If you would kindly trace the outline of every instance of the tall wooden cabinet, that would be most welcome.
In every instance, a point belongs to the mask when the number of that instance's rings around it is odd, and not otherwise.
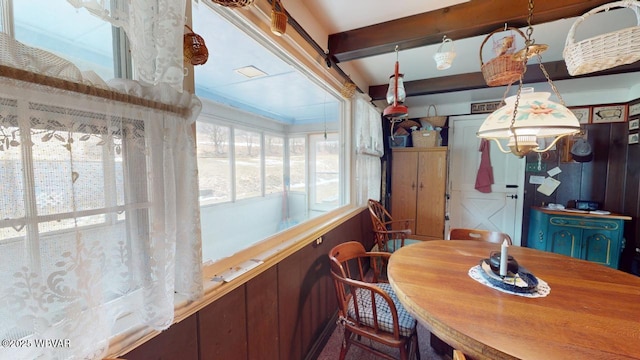
[[[445,200],[447,165],[447,147],[430,147],[426,148],[394,148],[392,152],[390,210],[394,219],[415,219],[412,228],[411,239],[424,240],[443,239],[445,223]]]

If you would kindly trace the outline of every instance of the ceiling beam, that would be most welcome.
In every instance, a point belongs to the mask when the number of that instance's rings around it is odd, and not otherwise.
[[[477,89],[488,88],[481,72],[475,72],[434,78],[404,82],[404,85],[407,97]],[[640,61],[630,64],[616,67],[606,70],[578,76],[572,76],[569,74],[564,61],[558,61],[548,62],[543,64],[549,75],[553,81],[594,76],[608,75],[632,72],[640,72]],[[547,81],[539,67],[539,63],[527,65],[527,69],[522,83],[538,83]],[[388,84],[369,86],[369,96],[374,100],[381,100],[386,99],[386,93],[388,88]]]
[[[488,34],[505,25],[519,28],[527,26],[528,5],[524,0],[474,0],[461,4],[403,18],[343,32],[329,35],[328,42],[328,53],[336,63],[393,52],[396,45],[401,50],[440,43],[444,35],[455,40]],[[534,6],[532,25],[579,16],[596,7],[610,2],[610,0],[539,0]]]

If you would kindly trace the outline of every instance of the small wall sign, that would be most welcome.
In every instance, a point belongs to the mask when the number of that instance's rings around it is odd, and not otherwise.
[[[494,101],[492,102],[472,103],[471,106],[471,114],[475,114],[490,113],[496,110],[502,106],[502,101]]]

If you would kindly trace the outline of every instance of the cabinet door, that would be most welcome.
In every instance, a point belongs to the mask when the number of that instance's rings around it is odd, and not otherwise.
[[[446,151],[428,151],[419,153],[418,166],[416,216],[416,234],[440,239],[444,239],[444,223],[446,175]]]
[[[550,243],[550,247],[549,251],[567,256],[580,258],[581,229],[561,226],[550,225],[548,228],[548,234],[547,239]]]
[[[530,210],[530,218],[527,242],[526,246],[534,249],[546,251],[547,240],[546,239],[546,231],[548,219],[548,215],[534,209]]]
[[[391,209],[391,214],[394,219],[416,219],[416,199],[418,153],[414,151],[394,151],[392,160]],[[411,223],[412,233],[416,234],[415,221]]]
[[[614,254],[616,246],[613,246],[614,242],[613,238],[616,234],[610,231],[597,229],[585,229],[583,232],[582,257],[580,258],[587,260],[603,264],[608,266],[612,266],[612,260],[615,258],[617,262],[617,254]],[[613,267],[617,268],[617,263]]]

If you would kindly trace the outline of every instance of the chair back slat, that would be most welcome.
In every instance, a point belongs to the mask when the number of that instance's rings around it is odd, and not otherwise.
[[[412,219],[394,219],[381,203],[372,199],[368,199],[368,207],[370,214],[375,241],[378,246],[379,251],[389,251],[397,249],[399,247],[404,246],[408,235],[412,234],[411,225]],[[390,243],[393,245],[390,247]]]
[[[451,228],[447,236],[448,240],[469,240],[484,241],[488,242],[501,244],[505,239],[509,245],[512,245],[512,239],[508,234],[496,231],[486,230],[482,229],[460,228]]]

